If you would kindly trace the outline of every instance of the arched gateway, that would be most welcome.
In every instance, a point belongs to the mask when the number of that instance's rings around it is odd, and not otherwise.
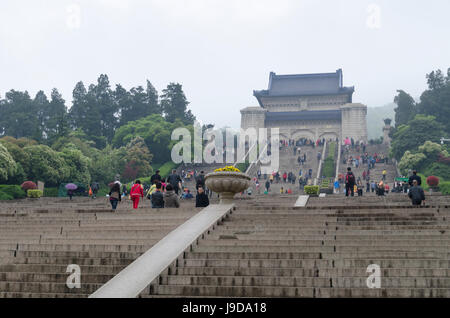
[[[295,140],[301,138],[306,138],[315,140],[319,138],[333,139],[337,138],[342,139],[343,135],[350,137],[357,141],[367,142],[367,125],[366,121],[367,107],[362,104],[352,103],[352,97],[355,87],[344,87],[342,70],[340,69],[333,73],[306,74],[288,75],[277,75],[271,71],[269,78],[269,85],[267,90],[254,91],[254,95],[258,101],[260,107],[248,107],[241,110],[241,129],[253,128],[279,128],[281,134]]]

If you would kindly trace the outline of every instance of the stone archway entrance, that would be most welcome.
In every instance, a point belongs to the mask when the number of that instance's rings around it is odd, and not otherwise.
[[[329,139],[336,140],[336,138],[339,138],[339,135],[335,132],[327,132],[320,134],[319,138],[321,139],[326,138],[324,139],[328,141]]]
[[[291,139],[297,141],[303,138],[304,138],[315,141],[315,134],[311,130],[305,129],[296,129],[298,130],[294,130],[291,135]]]

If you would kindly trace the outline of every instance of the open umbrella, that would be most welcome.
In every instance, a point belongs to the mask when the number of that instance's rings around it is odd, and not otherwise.
[[[66,185],[65,188],[69,190],[75,190],[79,187],[78,186],[72,183],[70,183]]]

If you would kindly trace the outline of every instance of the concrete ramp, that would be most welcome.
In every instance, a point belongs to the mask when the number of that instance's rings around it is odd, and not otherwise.
[[[229,205],[211,205],[204,209],[174,230],[118,274],[90,296],[88,298],[130,298],[137,297],[142,291],[183,253],[190,246],[195,243],[198,238],[212,227],[232,210],[233,204]]]
[[[297,200],[294,206],[297,207],[305,207],[308,201],[309,197],[309,195],[300,195]]]

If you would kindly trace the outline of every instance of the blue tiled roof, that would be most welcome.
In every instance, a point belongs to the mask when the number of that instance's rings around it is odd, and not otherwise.
[[[269,96],[267,97],[288,96],[308,96],[327,95],[346,94],[350,95],[350,101],[355,87],[344,87],[342,70],[340,69],[333,73],[300,74],[286,75],[277,75],[271,71],[269,78],[268,90],[255,90],[254,95],[258,100],[261,106],[260,97]]]
[[[310,120],[341,120],[341,110],[326,110],[324,111],[307,111],[285,112],[266,112],[266,121],[287,121]]]

